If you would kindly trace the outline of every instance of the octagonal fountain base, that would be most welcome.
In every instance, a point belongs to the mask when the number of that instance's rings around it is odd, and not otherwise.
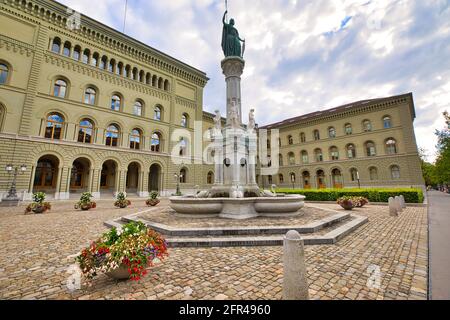
[[[184,215],[195,218],[216,217],[231,219],[247,219],[261,216],[272,217],[284,217],[302,215],[300,209],[304,207],[304,201],[305,197],[300,195],[282,195],[275,197],[236,198],[205,198],[185,197],[171,197],[169,206],[180,215]]]

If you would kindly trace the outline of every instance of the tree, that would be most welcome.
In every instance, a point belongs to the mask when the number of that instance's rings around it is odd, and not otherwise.
[[[446,123],[447,127],[440,131],[437,129],[436,134],[438,137],[438,146],[437,144],[438,154],[437,159],[435,164],[436,176],[439,183],[444,184],[450,185],[450,116],[447,111],[443,113]]]
[[[427,150],[423,149],[424,148],[419,148],[419,155],[421,159],[421,163],[422,171],[426,186],[435,186],[439,183],[438,178],[436,174],[436,166],[433,164],[426,161],[427,157]]]

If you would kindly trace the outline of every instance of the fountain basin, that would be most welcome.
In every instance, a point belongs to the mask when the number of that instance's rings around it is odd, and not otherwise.
[[[204,198],[182,197],[171,197],[169,206],[180,215],[184,215],[196,218],[201,218],[217,216],[224,218],[235,219],[245,219],[254,218],[259,216],[282,217],[297,215],[303,214],[300,209],[304,207],[304,201],[305,197],[300,195],[285,195],[287,196],[247,198]]]

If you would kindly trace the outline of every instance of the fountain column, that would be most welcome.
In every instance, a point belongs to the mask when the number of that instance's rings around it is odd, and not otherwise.
[[[232,107],[232,102],[234,101],[238,108],[238,115],[239,123],[242,124],[241,91],[241,76],[243,72],[245,65],[245,61],[241,58],[237,56],[230,56],[221,61],[221,65],[226,82],[227,106],[227,119],[226,126],[232,126],[232,120],[230,114]]]

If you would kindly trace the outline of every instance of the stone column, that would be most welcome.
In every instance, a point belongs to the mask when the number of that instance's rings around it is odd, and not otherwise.
[[[308,300],[309,298],[307,275],[305,263],[304,242],[299,233],[294,230],[290,230],[284,238],[283,255],[283,300]]]
[[[92,194],[94,198],[99,199],[100,199],[101,195],[100,191],[101,185],[101,173],[102,169],[94,169],[93,172],[93,179]]]
[[[120,170],[116,170],[115,173],[115,184],[114,189],[116,195],[119,192],[121,177],[122,172]]]
[[[94,189],[93,190],[94,174],[95,170],[91,168],[89,171],[89,179],[88,192],[92,193]]]
[[[231,124],[231,120],[229,116],[231,107],[231,102],[235,101],[238,107],[239,113],[239,119],[241,124],[242,122],[241,94],[241,76],[243,72],[245,66],[245,62],[242,58],[238,57],[228,57],[221,61],[221,64],[224,76],[225,75],[227,91],[227,126]]]
[[[59,167],[58,169],[58,173],[57,178],[55,190],[55,199],[63,199],[63,197],[61,194],[61,185],[62,179],[63,167]],[[70,175],[69,176],[70,178]]]

